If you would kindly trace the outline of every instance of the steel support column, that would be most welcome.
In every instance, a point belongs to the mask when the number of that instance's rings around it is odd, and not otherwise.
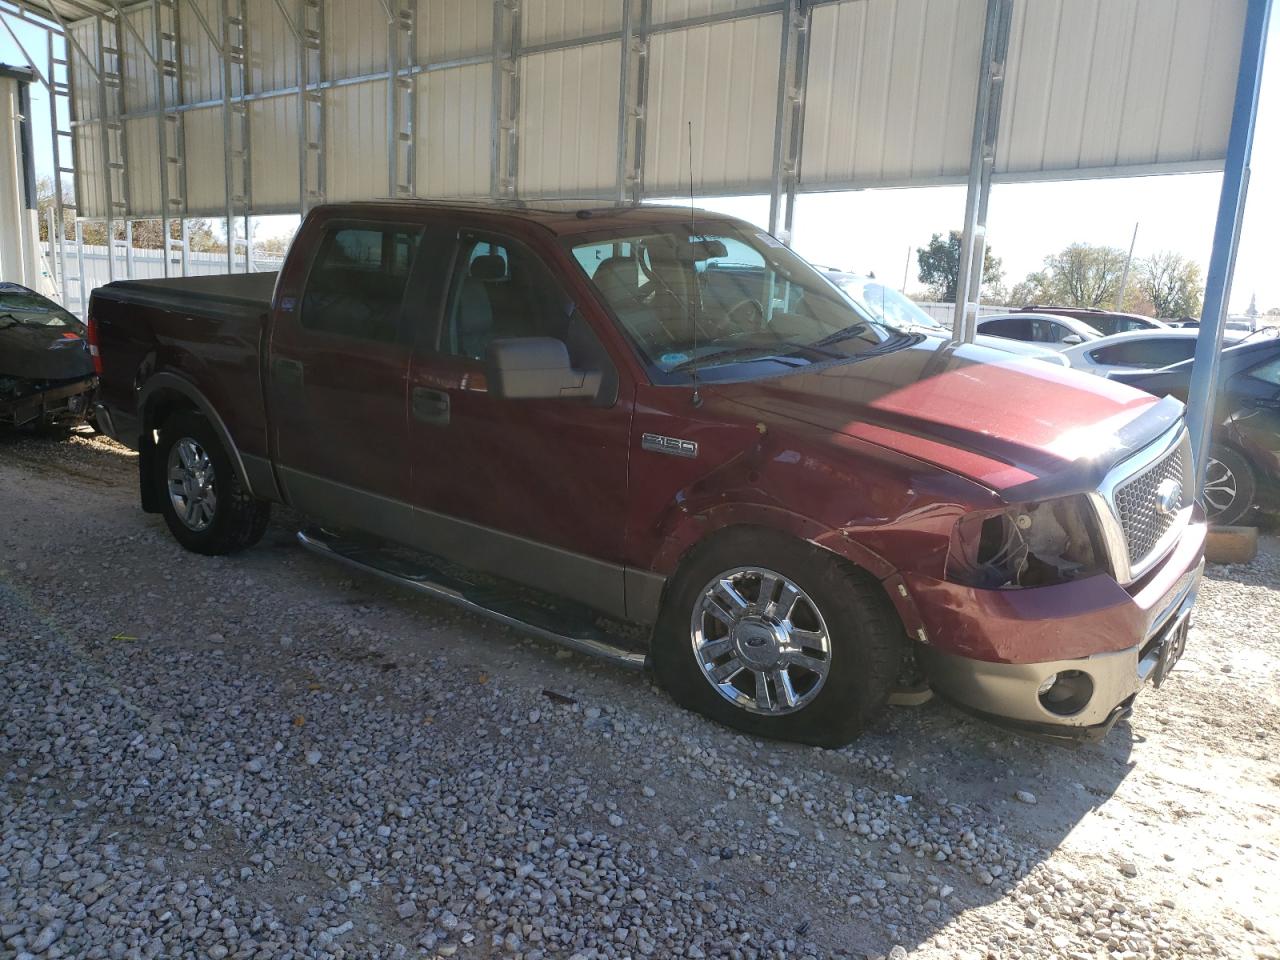
[[[803,135],[803,114],[807,74],[808,44],[811,15],[808,0],[787,0],[784,15],[778,81],[770,197],[769,231],[790,245]]]
[[[956,339],[971,342],[975,337],[985,253],[987,211],[998,136],[1005,67],[1014,0],[987,0],[986,19],[980,65],[961,247],[958,264],[953,335]]]
[[[644,146],[645,121],[648,87],[649,37],[651,17],[651,0],[623,0],[623,13],[620,62],[616,196],[619,201],[638,205],[643,197]]]
[[[1206,282],[1205,295],[1189,389],[1187,419],[1191,435],[1198,492],[1202,483],[1216,417],[1216,402],[1219,383],[1219,363],[1236,254],[1250,175],[1250,166],[1271,0],[1249,0],[1242,39],[1242,46],[1230,132],[1227,146],[1218,214]]]
[[[157,105],[161,112],[157,116],[159,159],[160,165],[161,217],[163,241],[164,275],[170,276],[173,262],[172,220],[175,216],[180,219],[186,216],[186,164],[184,118],[175,108],[182,103],[182,57],[178,0],[152,0],[156,91]],[[181,262],[186,265],[185,254]]]
[[[416,0],[382,0],[388,23],[388,43],[387,110],[388,195],[393,198],[415,196],[414,168],[415,162],[416,82],[411,71],[416,62]]]
[[[514,198],[518,196],[518,152],[520,79],[519,74],[519,52],[521,31],[519,0],[493,0],[492,76],[492,122],[490,148],[491,174],[490,192],[493,198]]]

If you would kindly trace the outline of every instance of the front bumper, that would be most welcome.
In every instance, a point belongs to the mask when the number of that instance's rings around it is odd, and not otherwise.
[[[99,382],[95,376],[63,384],[14,399],[0,400],[0,425],[23,426],[35,422],[40,423],[83,418],[90,412],[93,394]]]
[[[966,649],[943,649],[946,635],[930,631],[931,643],[920,646],[917,654],[936,692],[972,712],[1030,729],[1075,737],[1104,735],[1148,682],[1160,683],[1181,652],[1203,571],[1204,524],[1192,524],[1166,561],[1132,594],[1109,581],[1124,598],[1122,603],[1091,581],[1015,592],[1020,614],[1032,612],[1037,594],[1052,590],[1051,602],[1041,608],[1039,620],[1000,617],[986,625],[980,642],[971,643],[984,650],[996,648],[1013,656],[975,656]],[[1043,701],[1038,691],[1047,680],[1068,670],[1085,674],[1091,692],[1081,706],[1072,702],[1068,713],[1061,704]],[[1056,638],[1058,655],[1043,656]],[[1075,590],[1077,604],[1070,603],[1064,589]],[[945,611],[952,623],[958,610]]]

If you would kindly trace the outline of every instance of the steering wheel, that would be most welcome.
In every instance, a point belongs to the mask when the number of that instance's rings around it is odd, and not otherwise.
[[[726,325],[731,328],[732,334],[764,332],[767,328],[764,309],[758,301],[750,297],[744,297],[725,312]]]

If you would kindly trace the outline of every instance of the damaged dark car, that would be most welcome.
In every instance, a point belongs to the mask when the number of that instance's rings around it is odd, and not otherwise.
[[[73,427],[85,421],[92,409],[92,400],[98,383],[84,324],[56,303],[19,284],[0,281],[0,428],[14,427],[38,430],[54,430]]]

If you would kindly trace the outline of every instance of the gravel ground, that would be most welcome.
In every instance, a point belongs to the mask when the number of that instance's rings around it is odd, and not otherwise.
[[[1006,733],[939,704],[895,709],[857,745],[835,752],[750,740],[681,711],[641,676],[574,655],[330,565],[299,550],[282,518],[258,548],[232,559],[185,554],[158,519],[138,511],[133,456],[104,439],[0,440],[0,956],[56,958],[738,957],[1280,957],[1280,542],[1269,536],[1253,565],[1209,570],[1187,656],[1167,685],[1140,698],[1138,714],[1101,744],[1074,749]]]

